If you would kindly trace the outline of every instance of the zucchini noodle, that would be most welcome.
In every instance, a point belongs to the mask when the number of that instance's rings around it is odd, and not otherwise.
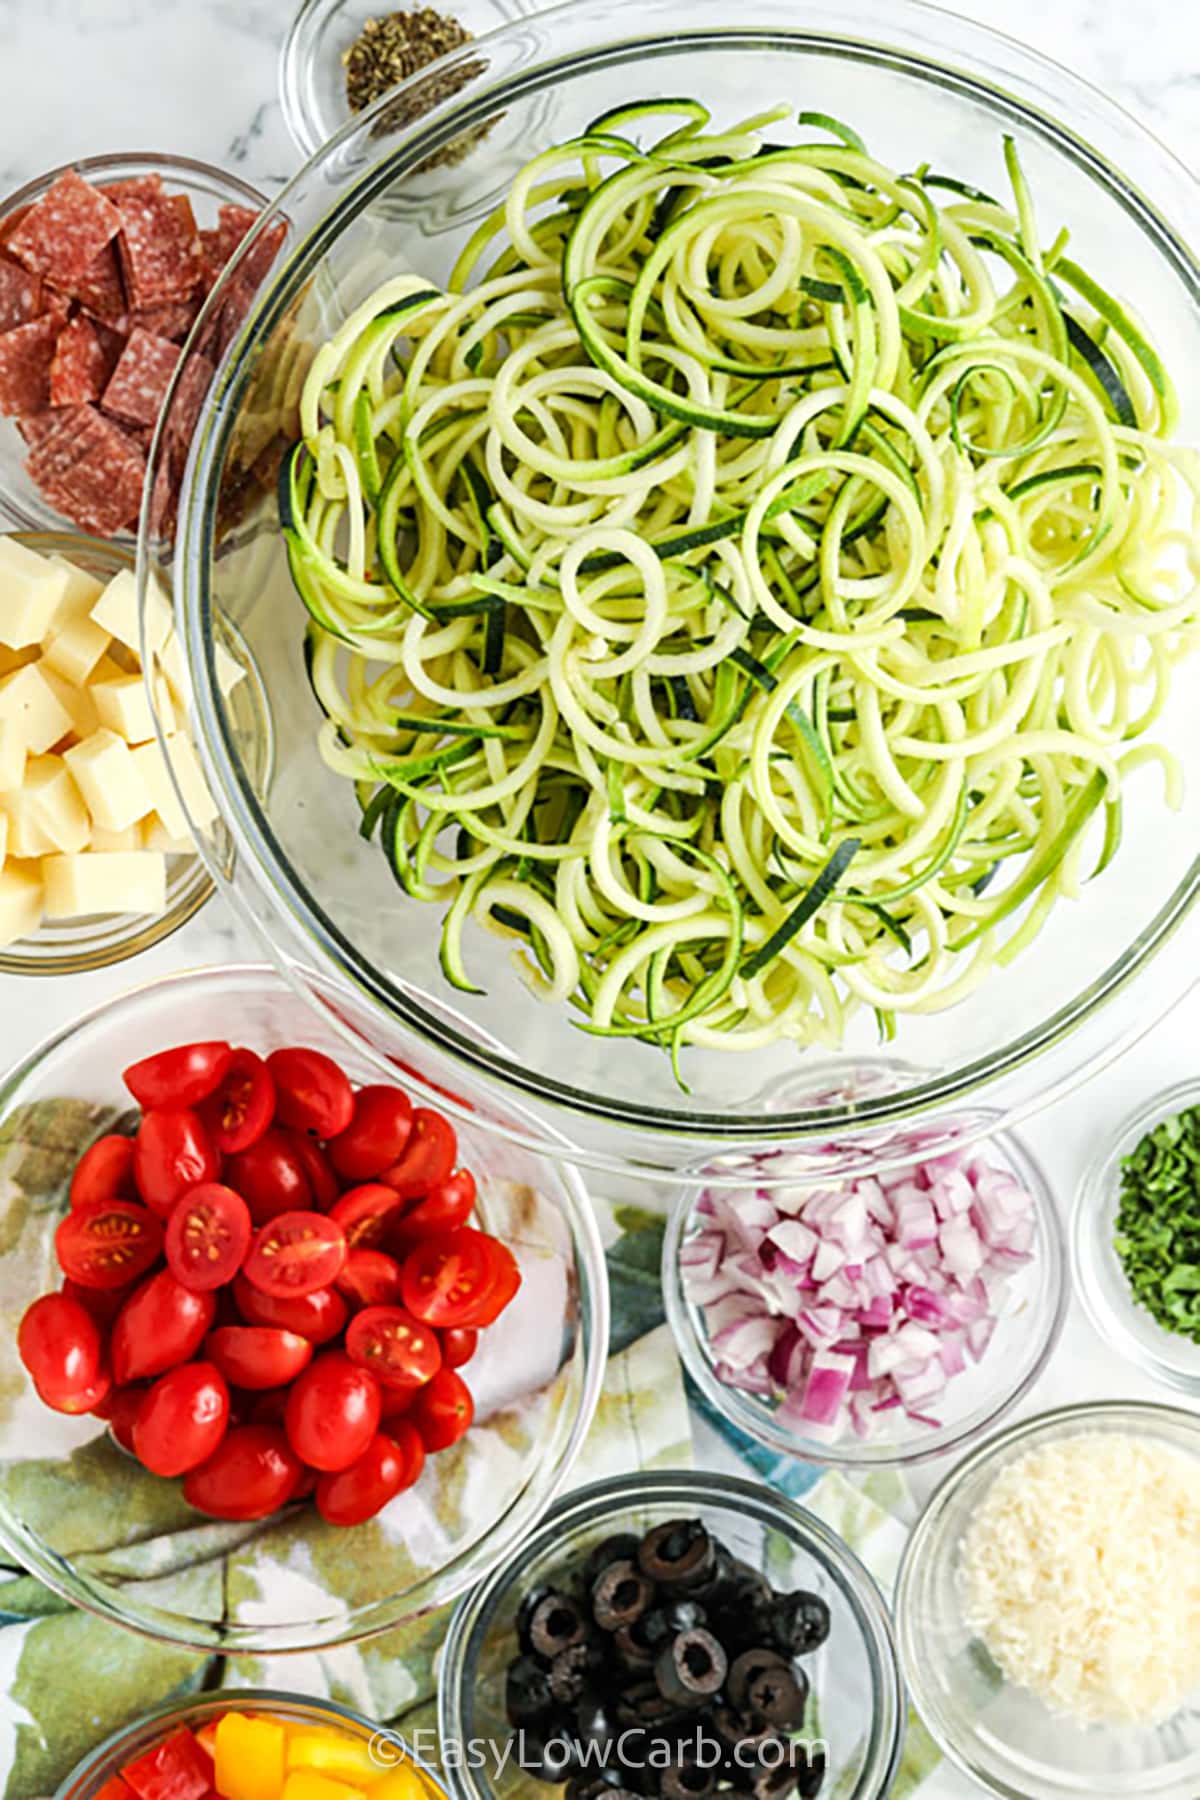
[[[834,140],[780,144],[784,107],[717,134],[695,101],[626,106],[532,160],[464,249],[445,290],[400,274],[367,299],[315,356],[302,400],[303,437],[284,462],[279,501],[293,579],[309,613],[306,650],[327,764],[355,784],[363,820],[407,894],[445,907],[440,960],[448,981],[471,992],[462,935],[471,918],[508,939],[528,984],[593,1032],[680,1049],[840,1043],[850,1013],[867,1005],[890,1036],[897,1015],[953,1005],[1030,943],[1060,897],[1075,898],[1118,851],[1125,778],[1149,761],[1177,806],[1182,776],[1170,755],[1140,738],[1162,713],[1175,661],[1196,639],[1200,459],[1171,443],[1178,408],[1168,375],[1137,321],[1066,254],[1066,232],[1044,247],[1014,145],[1005,143],[1011,207],[926,169],[897,175],[833,120],[800,115]]]

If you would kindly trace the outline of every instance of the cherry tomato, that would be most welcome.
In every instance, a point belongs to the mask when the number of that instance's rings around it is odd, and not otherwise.
[[[164,1232],[160,1221],[141,1204],[112,1199],[74,1208],[62,1218],[55,1232],[56,1255],[63,1273],[81,1286],[108,1289],[123,1287],[146,1272],[160,1255]]]
[[[378,1427],[381,1404],[379,1387],[374,1378],[339,1351],[328,1350],[321,1353],[293,1384],[286,1411],[286,1428],[289,1441],[297,1456],[310,1466],[324,1472],[345,1469],[363,1453]]]
[[[135,1199],[137,1192],[133,1177],[134,1143],[132,1138],[111,1134],[100,1138],[83,1153],[72,1174],[69,1193],[72,1208],[114,1198]]]
[[[521,1285],[522,1279],[519,1266],[511,1250],[497,1239],[481,1234],[484,1238],[485,1251],[492,1265],[493,1283],[490,1293],[481,1303],[481,1311],[477,1323],[484,1326],[492,1324],[515,1296]]]
[[[316,1050],[304,1047],[288,1047],[273,1052],[266,1060],[275,1084],[277,1100],[277,1118],[281,1124],[322,1139],[333,1138],[346,1129],[354,1115],[354,1094],[349,1081],[341,1069],[331,1058]]]
[[[131,1454],[135,1454],[133,1438],[133,1427],[144,1397],[149,1391],[149,1383],[139,1382],[125,1386],[113,1388],[107,1398],[102,1415],[107,1419],[110,1435],[118,1445]]]
[[[21,1319],[17,1339],[19,1355],[41,1397],[51,1406],[90,1394],[102,1370],[104,1344],[94,1319],[81,1304],[62,1293],[44,1295],[29,1306]]]
[[[408,1387],[418,1386],[429,1380],[441,1366],[442,1354],[435,1332],[398,1307],[372,1306],[360,1311],[351,1322],[346,1335],[345,1351],[352,1361],[369,1370],[382,1382]]]
[[[476,1352],[478,1341],[478,1330],[470,1327],[452,1327],[439,1331],[443,1364],[449,1368],[458,1368],[469,1362]]]
[[[47,1405],[56,1411],[74,1416],[95,1412],[106,1403],[112,1388],[111,1371],[106,1367],[102,1367],[94,1380],[83,1389],[68,1391],[38,1389],[39,1397]]]
[[[358,1183],[373,1179],[395,1162],[406,1146],[412,1129],[413,1111],[407,1096],[399,1089],[383,1085],[366,1085],[355,1093],[353,1117],[344,1130],[327,1144],[327,1155],[335,1171],[347,1182]]]
[[[249,1404],[246,1422],[271,1424],[284,1427],[287,1402],[290,1392],[290,1385],[270,1389],[242,1396]]]
[[[398,1419],[409,1411],[417,1389],[412,1387],[405,1388],[381,1385],[381,1428],[385,1428],[390,1432],[392,1428],[390,1422]]]
[[[466,1223],[470,1216],[476,1200],[476,1182],[470,1171],[464,1168],[456,1171],[430,1189],[423,1198],[408,1207],[393,1223],[388,1234],[391,1246],[401,1255],[428,1235],[453,1230]]]
[[[310,1204],[319,1210],[327,1210],[336,1200],[340,1192],[340,1184],[322,1149],[305,1134],[284,1129],[281,1134],[301,1164],[311,1186],[312,1198]]]
[[[362,1306],[394,1305],[401,1299],[401,1269],[395,1259],[382,1252],[368,1248],[354,1248],[348,1252],[345,1264],[336,1281],[337,1288],[353,1305]]]
[[[223,1154],[233,1154],[246,1150],[264,1134],[272,1122],[275,1109],[274,1083],[266,1063],[248,1048],[234,1049],[229,1064],[218,1086],[202,1104],[201,1114],[214,1142]]]
[[[417,1318],[437,1327],[470,1326],[482,1323],[497,1275],[486,1246],[489,1241],[483,1234],[465,1228],[429,1237],[412,1250],[402,1266],[401,1285],[403,1303]]]
[[[329,1217],[341,1225],[349,1248],[379,1246],[383,1241],[393,1217],[403,1204],[389,1186],[375,1182],[357,1186],[347,1190],[330,1208]]]
[[[221,1372],[208,1361],[186,1363],[161,1376],[145,1394],[131,1430],[135,1455],[151,1473],[172,1478],[193,1469],[212,1455],[225,1435],[229,1417],[229,1393]]]
[[[452,1172],[457,1154],[457,1142],[454,1129],[442,1115],[431,1109],[419,1108],[412,1116],[412,1129],[402,1154],[380,1173],[380,1178],[393,1188],[402,1199],[419,1198],[445,1180]]]
[[[197,1112],[187,1109],[157,1109],[144,1114],[135,1143],[134,1174],[141,1197],[154,1212],[165,1218],[184,1193],[194,1186],[220,1179],[220,1155]]]
[[[228,1042],[201,1042],[176,1047],[141,1060],[124,1070],[123,1081],[142,1109],[193,1107],[213,1093],[230,1066],[233,1052]]]
[[[406,1419],[417,1431],[427,1452],[434,1453],[449,1447],[461,1439],[470,1428],[474,1415],[474,1403],[469,1388],[455,1370],[443,1368],[430,1382],[417,1391]]]
[[[340,1273],[346,1258],[346,1241],[340,1226],[324,1215],[309,1211],[281,1214],[257,1231],[242,1269],[247,1282],[267,1294],[282,1297],[297,1297],[329,1285]]]
[[[286,1134],[272,1125],[249,1149],[227,1158],[224,1171],[226,1181],[246,1200],[253,1223],[258,1226],[287,1211],[312,1210],[314,1201],[313,1185],[303,1159]]]
[[[88,1288],[68,1278],[61,1285],[61,1293],[78,1302],[87,1310],[103,1334],[107,1334],[122,1306],[135,1290],[137,1285],[136,1280],[116,1289],[104,1289]]]
[[[250,1390],[263,1390],[288,1383],[308,1365],[312,1358],[313,1346],[307,1338],[283,1329],[259,1326],[233,1326],[219,1328],[211,1333],[206,1342],[206,1354],[231,1385]]]
[[[242,1319],[250,1324],[273,1327],[305,1337],[316,1346],[339,1336],[346,1320],[348,1309],[342,1296],[329,1286],[304,1295],[280,1296],[263,1293],[239,1274],[234,1284],[233,1293]]]
[[[110,1349],[114,1376],[119,1385],[156,1375],[191,1358],[212,1325],[216,1304],[212,1292],[198,1292],[181,1285],[169,1270],[163,1270],[139,1287],[123,1307],[114,1324]]]
[[[280,1426],[250,1424],[229,1430],[213,1454],[184,1478],[183,1490],[185,1500],[202,1513],[228,1520],[251,1520],[266,1517],[293,1499],[305,1471]]]
[[[190,1190],[175,1206],[168,1221],[165,1236],[165,1251],[169,1269],[184,1286],[199,1290],[214,1289],[232,1280],[244,1260],[252,1235],[251,1216],[245,1200],[230,1188],[219,1183],[205,1183]]]
[[[318,1478],[315,1492],[317,1509],[327,1522],[341,1527],[362,1523],[382,1510],[409,1482],[410,1458],[386,1435],[377,1432],[357,1460],[339,1472],[324,1474]]]

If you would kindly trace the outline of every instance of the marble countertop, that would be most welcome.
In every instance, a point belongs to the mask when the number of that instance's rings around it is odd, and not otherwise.
[[[171,149],[233,168],[269,194],[279,190],[299,164],[276,95],[277,54],[291,16],[287,0],[0,0],[0,193],[71,157],[122,149]],[[1164,0],[963,0],[958,11],[1018,37],[1063,62],[1124,104],[1193,168],[1200,166],[1200,9]],[[1025,1139],[1042,1161],[1062,1206],[1068,1207],[1094,1144],[1114,1119],[1195,1067],[1195,1045],[1200,1035],[1200,991],[1195,991],[1123,1061],[1025,1128]],[[0,977],[0,1066],[19,1060],[34,1044],[108,996],[171,969],[256,957],[221,902],[215,898],[188,927],[135,962],[67,981]],[[1075,1307],[1052,1367],[1030,1398],[1029,1411],[1085,1396],[1165,1397],[1107,1350]],[[978,1789],[947,1771],[922,1791],[931,1800],[963,1800]]]

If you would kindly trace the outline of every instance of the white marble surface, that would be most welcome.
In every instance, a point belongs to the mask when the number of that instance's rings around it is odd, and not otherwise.
[[[269,193],[275,193],[298,164],[276,97],[276,57],[291,14],[287,0],[0,0],[0,192],[72,156],[116,150],[171,149],[232,167]],[[963,0],[958,11],[1016,36],[1057,58],[1122,102],[1193,168],[1200,166],[1200,9],[1182,0]],[[1093,1146],[1115,1117],[1196,1068],[1200,1026],[1200,992],[1195,992],[1122,1063],[1028,1126],[1025,1133],[1064,1207],[1068,1207]],[[133,964],[67,981],[0,978],[0,1065],[18,1060],[38,1041],[110,995],[172,969],[254,955],[220,902],[214,900],[189,927]],[[1054,1362],[1031,1398],[1030,1411],[1085,1396],[1152,1396],[1154,1387],[1105,1350],[1076,1306]],[[926,1788],[930,1800],[963,1800],[978,1789],[947,1771]]]

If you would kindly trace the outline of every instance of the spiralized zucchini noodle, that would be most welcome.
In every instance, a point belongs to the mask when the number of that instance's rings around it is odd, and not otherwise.
[[[1173,664],[1196,637],[1198,456],[1171,443],[1178,408],[1169,377],[1139,324],[1069,254],[1065,231],[1045,248],[1014,146],[1005,142],[1011,205],[926,168],[897,175],[836,120],[801,113],[799,144],[778,144],[785,107],[720,131],[695,101],[654,101],[617,110],[530,161],[464,249],[444,291],[406,273],[381,285],[316,353],[303,395],[302,438],[285,462],[279,499],[293,577],[310,615],[307,650],[326,763],[356,785],[363,821],[409,896],[446,906],[440,960],[449,981],[470,991],[461,938],[470,918],[509,938],[527,981],[591,1032],[680,1048],[750,1049],[781,1039],[836,1046],[854,1009],[875,1008],[880,1026],[955,1003],[1030,943],[1061,896],[1077,896],[1118,850],[1123,785],[1140,763],[1160,763],[1168,803],[1180,804],[1181,772],[1147,737],[1167,700]]]

